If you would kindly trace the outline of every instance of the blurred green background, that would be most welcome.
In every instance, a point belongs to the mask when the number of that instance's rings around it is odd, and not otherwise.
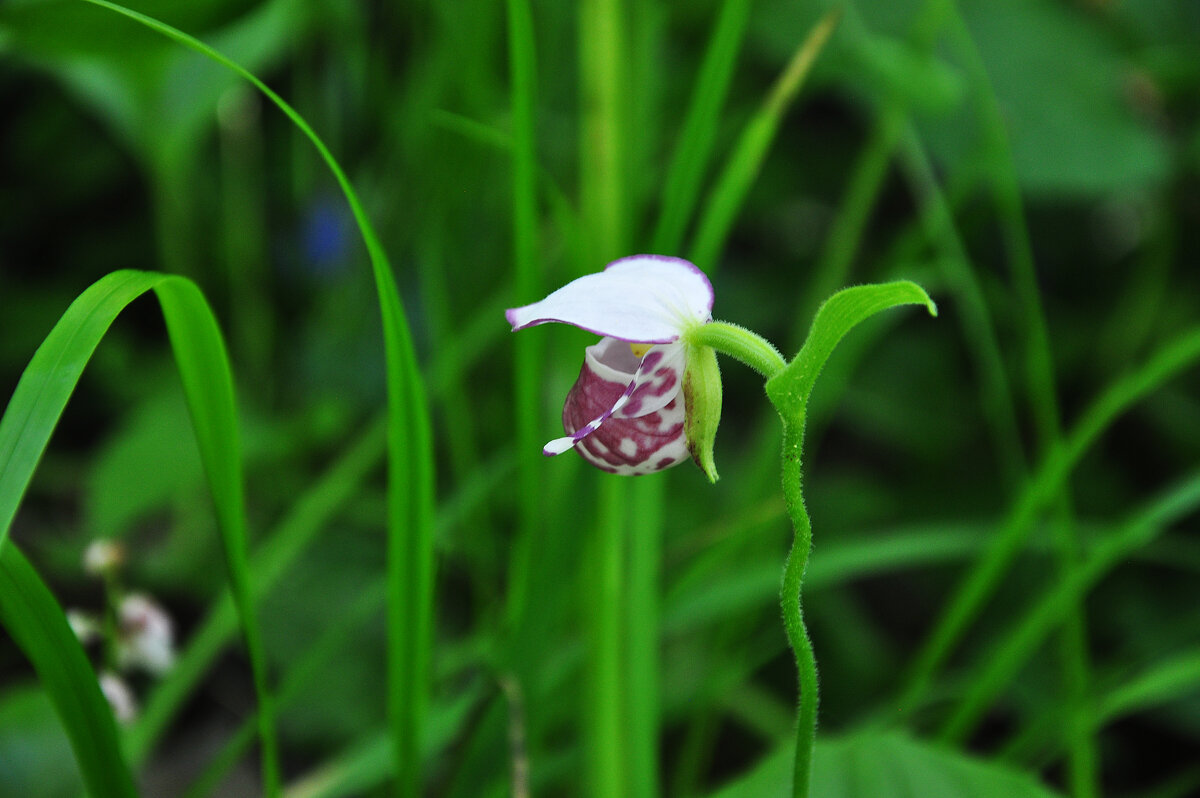
[[[920,641],[1047,451],[1036,373],[1037,332],[1014,260],[1026,226],[1063,429],[1108,386],[1200,321],[1200,3],[1171,0],[899,1],[845,5],[842,21],[780,126],[726,238],[699,263],[715,284],[717,317],[753,328],[794,354],[820,300],[845,284],[908,277],[939,302],[938,320],[896,311],[857,330],[835,354],[812,399],[805,491],[816,532],[805,603],[822,675],[822,734],[846,733],[886,716]],[[267,649],[280,673],[353,613],[363,616],[280,717],[287,776],[300,779],[383,724],[383,605],[367,602],[384,578],[382,443],[373,421],[384,408],[383,354],[374,288],[354,223],[333,179],[288,120],[222,67],[100,8],[57,0],[7,0],[0,14],[0,396],[8,397],[29,358],[73,297],[116,268],[165,270],[195,278],[219,315],[236,366],[253,529],[264,539],[357,443],[363,447],[340,499],[263,606]],[[539,299],[514,293],[511,111],[505,7],[494,2],[139,1],[128,5],[197,36],[258,74],[310,121],[348,172],[388,250],[417,342],[435,421],[438,474],[437,715],[446,731],[430,759],[430,795],[507,795],[505,704],[493,669],[517,512],[512,345],[502,309]],[[776,599],[789,533],[777,478],[778,426],[754,373],[727,361],[716,487],[689,464],[650,479],[663,481],[660,778],[668,796],[710,791],[760,760],[791,732],[795,684]],[[174,614],[183,648],[224,583],[221,554],[182,395],[157,310],[143,299],[121,317],[89,366],[12,531],[67,606],[97,606],[101,595],[79,566],[84,545],[99,536],[127,542],[129,583],[156,595]],[[1097,577],[1085,601],[1091,707],[1155,668],[1176,668],[1159,693],[1097,723],[1098,778],[1106,795],[1187,795],[1200,788],[1200,544],[1191,512]],[[578,713],[584,538],[603,476],[572,455],[538,462],[545,539],[537,554],[532,620],[520,636],[535,795],[582,795]],[[623,0],[624,236],[629,253],[651,249],[667,171],[722,2]],[[533,1],[541,293],[601,266],[581,215],[581,32],[575,4]],[[1069,499],[1084,550],[1195,465],[1200,454],[1200,379],[1193,369],[1159,387],[1107,430],[1070,476]],[[964,747],[1064,786],[1060,666],[1049,642],[1023,665]],[[756,0],[750,6],[697,204],[699,209],[742,130],[827,4]],[[17,650],[0,644],[0,795],[71,795],[76,788],[65,740]],[[254,704],[248,668],[232,646],[196,687],[144,770],[146,795],[180,795]],[[1049,521],[1040,524],[922,709],[900,723],[919,736],[936,729],[1017,617],[1058,580]],[[591,335],[564,328],[533,331],[543,348],[539,433],[549,441]],[[245,760],[215,794],[253,794],[254,763]]]

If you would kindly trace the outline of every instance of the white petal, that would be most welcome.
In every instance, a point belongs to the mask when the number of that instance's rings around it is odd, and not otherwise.
[[[713,289],[705,274],[688,261],[672,257],[652,255],[636,255],[611,262],[603,272],[584,276],[555,291],[540,302],[506,311],[506,317],[515,330],[549,322],[563,322],[602,335],[633,342],[652,343],[675,342],[689,325],[710,321],[713,302]]]

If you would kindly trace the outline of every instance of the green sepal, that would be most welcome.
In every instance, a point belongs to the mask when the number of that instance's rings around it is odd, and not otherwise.
[[[715,438],[720,419],[722,400],[722,387],[716,351],[709,346],[689,344],[683,383],[683,393],[685,404],[685,432],[688,448],[694,460],[712,483],[718,480],[713,453]]]

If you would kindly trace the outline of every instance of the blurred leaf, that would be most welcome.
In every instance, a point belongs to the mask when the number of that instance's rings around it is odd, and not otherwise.
[[[0,701],[0,798],[26,798],[35,794],[39,798],[73,798],[81,794],[83,786],[76,768],[65,764],[72,761],[69,742],[45,692],[35,686],[20,686],[9,689]]]
[[[1131,73],[1114,37],[1107,37],[1082,9],[1064,4],[1029,0],[998,3],[969,0],[961,5],[963,14],[980,51],[1003,112],[1019,182],[1027,192],[1055,195],[1084,195],[1145,186],[1166,180],[1169,166],[1166,143],[1123,96]],[[935,125],[924,125],[921,130],[941,157],[954,152],[960,157],[974,157],[967,128],[952,126],[939,119]]]
[[[784,115],[798,94],[816,61],[840,20],[840,9],[825,14],[800,41],[784,70],[780,73],[760,107],[746,124],[707,197],[696,230],[689,257],[711,274],[716,266],[733,223],[747,196],[773,142]]]
[[[896,733],[863,733],[846,738],[819,741],[815,752],[811,798],[913,798],[1015,798],[1051,798],[1055,795],[1027,774],[995,764],[985,762]],[[790,746],[783,746],[764,760],[750,773],[716,793],[712,798],[768,798],[790,796],[792,751]]]
[[[218,99],[239,80],[236,76],[200,55],[177,47],[160,37],[152,36],[110,14],[74,1],[49,0],[0,6],[0,40],[6,53],[30,60],[53,72],[78,96],[98,111],[129,145],[151,164],[168,162],[194,151],[201,130],[214,123]],[[205,34],[218,48],[258,71],[282,55],[304,18],[297,0],[273,0],[258,5],[218,30]],[[209,15],[181,15],[177,13],[166,16],[187,27],[216,19]],[[163,1],[132,4],[137,8],[180,5]]]
[[[906,106],[934,113],[945,112],[960,104],[966,92],[965,81],[953,66],[901,40],[873,34],[866,34],[850,39],[852,43],[849,48],[855,59],[852,69],[863,78],[873,97],[897,96],[904,99]]]
[[[84,527],[89,538],[119,538],[134,524],[169,504],[184,493],[196,491],[202,483],[203,476],[186,405],[178,389],[153,396],[133,411],[127,424],[98,453],[92,464],[85,486],[84,501]]]

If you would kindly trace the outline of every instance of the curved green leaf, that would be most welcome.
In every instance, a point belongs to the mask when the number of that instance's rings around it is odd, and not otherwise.
[[[837,344],[854,326],[881,311],[904,304],[924,304],[933,316],[937,308],[922,288],[908,280],[890,283],[852,287],[836,293],[818,309],[805,344],[795,358],[766,382],[766,392],[783,421],[782,478],[785,503],[795,531],[795,538],[787,556],[780,597],[785,630],[796,660],[800,697],[797,713],[797,739],[794,749],[794,797],[808,797],[817,724],[818,678],[815,655],[804,623],[801,598],[803,580],[812,546],[812,528],[802,494],[802,459],[808,399],[816,379]]]
[[[413,796],[419,792],[419,753],[427,703],[432,646],[434,552],[432,424],[410,329],[391,266],[353,186],[323,140],[287,102],[241,65],[192,36],[152,18],[106,0],[84,0],[124,16],[228,68],[249,83],[275,104],[312,143],[343,191],[368,252],[379,299],[383,330],[388,404],[388,575],[391,593],[388,604],[389,676],[388,706],[392,724],[400,794]]]
[[[29,660],[63,724],[78,762],[80,772],[89,795],[95,798],[131,798],[137,795],[129,769],[121,754],[112,713],[100,690],[96,675],[56,600],[17,547],[10,543],[0,548],[0,621]]]
[[[0,423],[0,546],[4,545],[9,528],[40,459],[87,363],[115,318],[131,302],[151,289],[158,296],[182,381],[218,521],[233,594],[240,615],[260,703],[260,735],[263,745],[264,775],[270,793],[277,780],[273,715],[266,680],[266,661],[251,601],[241,455],[231,369],[217,323],[204,297],[194,283],[179,276],[121,270],[98,280],[73,302],[43,342],[25,370]],[[4,619],[24,628],[22,648],[35,665],[65,645],[57,636],[62,625],[48,622],[31,626],[17,608]],[[95,678],[89,667],[86,671],[73,670],[44,684],[58,708],[80,700],[64,693],[79,691],[90,695]],[[62,713],[72,739],[89,738],[96,720],[89,715]],[[106,754],[112,764],[90,759],[77,747],[81,768],[101,767],[128,771],[122,755],[116,748]],[[85,771],[85,779],[103,778]],[[108,712],[106,704],[90,710]],[[85,672],[87,684],[78,683]]]
[[[816,378],[839,341],[856,325],[881,311],[906,304],[924,304],[933,316],[938,315],[936,306],[923,289],[908,280],[889,283],[858,286],[844,289],[830,297],[817,311],[805,343],[791,363],[781,372],[767,382],[767,392],[781,412],[786,407],[797,407],[796,403],[806,404]]]

